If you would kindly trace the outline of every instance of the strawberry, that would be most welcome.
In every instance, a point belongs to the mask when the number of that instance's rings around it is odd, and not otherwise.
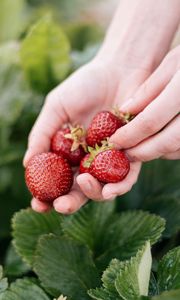
[[[51,202],[55,199],[60,196],[68,193],[72,186],[73,182],[73,173],[71,168],[68,162],[64,158],[53,153],[43,153],[34,156],[29,162],[26,169],[25,174],[26,183],[29,190],[35,198],[43,202]]]
[[[90,167],[86,166],[86,161],[87,163],[90,157],[90,153],[88,153],[88,155],[87,153],[83,159],[82,159],[80,163],[79,171],[80,175],[82,173],[89,173],[89,168]]]
[[[84,170],[89,173],[103,183],[115,183],[121,181],[125,178],[128,173],[130,168],[130,164],[128,159],[123,151],[118,150],[114,149],[110,146],[102,145],[104,146],[100,147],[96,146],[96,149],[90,149],[90,153],[89,158],[85,159],[87,155],[81,163],[82,166],[80,170],[83,174],[83,170]]]
[[[91,165],[91,171],[90,169],[91,174],[101,182],[108,183],[113,183],[121,181],[125,178],[128,173],[130,168],[130,164],[129,161],[125,155],[124,152],[114,149],[109,149],[98,154],[93,161]]]
[[[85,146],[84,139],[85,133],[82,127],[77,126],[77,127],[72,128],[68,127],[60,129],[53,137],[51,143],[51,151],[59,155],[60,154],[69,161],[70,165],[73,166],[77,166],[79,165],[81,160],[85,155]]]
[[[124,125],[124,123],[123,119],[119,117],[108,111],[102,111],[98,113],[97,113],[91,122],[91,123],[87,131],[87,135],[86,140],[88,146],[95,147],[96,144],[100,146],[102,141],[106,139],[112,135],[119,128]]]

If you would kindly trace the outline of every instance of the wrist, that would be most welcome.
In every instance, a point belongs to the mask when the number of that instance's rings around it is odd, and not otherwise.
[[[118,66],[125,65],[130,66],[133,68],[142,68],[152,70],[159,64],[169,48],[179,23],[180,13],[179,0],[173,0],[170,2],[167,0],[156,0],[156,4],[155,6],[152,0],[146,0],[146,6],[143,5],[144,0],[139,0],[132,2],[128,0],[121,0],[121,3],[114,17],[103,44],[96,57],[111,63],[114,63]]]

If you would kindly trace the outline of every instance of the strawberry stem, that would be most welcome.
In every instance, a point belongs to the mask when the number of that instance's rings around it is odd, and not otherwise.
[[[84,151],[88,152],[87,151],[87,149],[85,141],[85,137],[86,133],[83,127],[82,126],[78,126],[74,127],[70,126],[70,128],[71,132],[67,134],[65,134],[65,137],[69,139],[73,140],[72,147],[71,146],[71,151],[74,151],[78,149],[80,145],[83,147]]]

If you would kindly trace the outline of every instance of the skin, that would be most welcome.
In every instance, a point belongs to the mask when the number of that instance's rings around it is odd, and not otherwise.
[[[127,153],[132,161],[149,161],[157,158],[176,159],[180,159],[180,78],[180,45],[168,53],[168,54],[160,65],[148,79],[143,84],[137,91],[134,96],[121,107],[121,110],[130,112],[138,116],[129,124],[123,128],[118,130],[111,138],[111,142],[115,143],[121,148],[128,148]]]
[[[180,0],[156,0],[156,5],[150,0],[146,0],[146,6],[144,6],[144,0],[122,0],[112,22],[100,51],[92,61],[77,71],[48,95],[41,112],[29,136],[28,147],[24,160],[25,167],[32,156],[38,153],[49,151],[50,142],[51,138],[54,134],[63,124],[68,122],[82,124],[87,126],[96,112],[105,109],[109,109],[115,105],[121,106],[128,99],[133,97],[136,92],[155,70],[158,66],[168,50],[179,22],[180,12]],[[107,200],[111,200],[117,195],[121,195],[129,191],[138,178],[141,166],[141,161],[137,159],[131,162],[130,171],[127,177],[121,182],[114,184],[107,184],[102,187],[100,183],[89,174],[82,174],[77,176],[73,188],[68,195],[60,197],[53,202],[53,206],[57,212],[67,214],[72,213],[77,210],[90,198],[96,201]],[[47,205],[40,202],[36,199],[32,199],[32,208],[39,212],[44,212],[52,208]],[[115,144],[122,148],[127,148],[120,144],[121,136],[119,131],[112,138]],[[161,18],[159,18],[159,12],[161,12]],[[125,130],[130,124],[124,127]]]

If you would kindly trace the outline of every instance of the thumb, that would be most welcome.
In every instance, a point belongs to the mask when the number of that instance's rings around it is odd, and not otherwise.
[[[28,145],[27,150],[24,157],[23,162],[25,168],[30,159],[35,155],[39,153],[46,152],[49,150],[50,144],[51,139],[54,134],[64,123],[68,122],[68,116],[65,111],[61,99],[62,99],[61,88],[57,89],[57,88],[50,92],[46,98],[45,102],[40,114],[37,119],[29,135],[28,141]]]

